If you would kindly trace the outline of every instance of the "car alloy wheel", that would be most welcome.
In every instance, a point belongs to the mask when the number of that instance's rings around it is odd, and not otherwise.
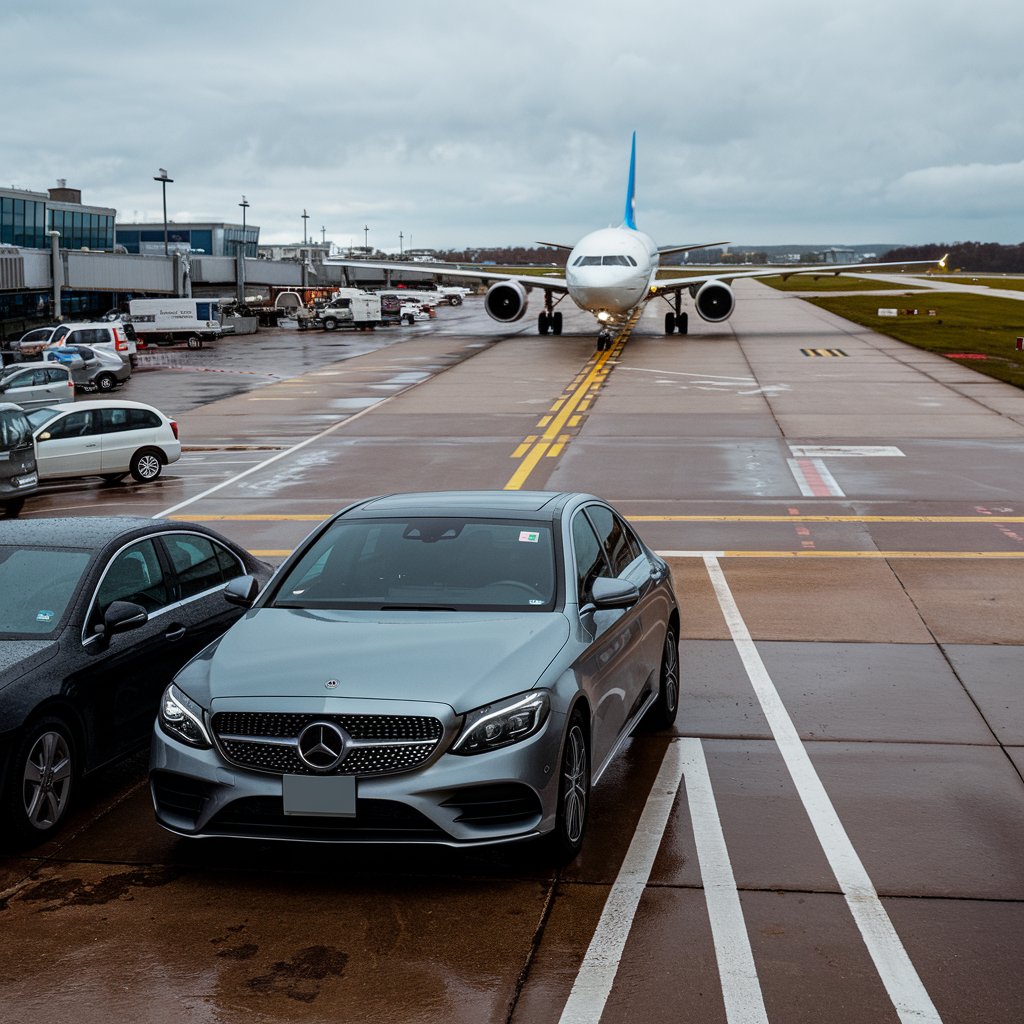
[[[677,714],[680,691],[680,681],[678,643],[674,627],[670,625],[666,632],[660,673],[658,697],[645,716],[643,723],[645,728],[655,730],[672,728]]]
[[[102,392],[108,392],[113,390],[117,383],[115,375],[111,373],[104,372],[97,377],[95,383],[96,387]]]
[[[559,864],[565,864],[574,859],[581,849],[586,828],[590,790],[589,754],[582,713],[578,709],[571,717],[564,745],[559,775],[559,792],[555,829],[546,837],[544,853],[552,860]]]
[[[162,464],[158,455],[150,451],[143,451],[135,454],[132,458],[130,466],[130,472],[134,479],[140,482],[148,482],[156,479],[161,474]]]
[[[12,814],[13,830],[18,837],[29,842],[38,842],[57,830],[66,816],[70,803],[75,776],[73,743],[66,725],[56,717],[39,721],[26,736],[17,750],[11,766],[9,810]]]

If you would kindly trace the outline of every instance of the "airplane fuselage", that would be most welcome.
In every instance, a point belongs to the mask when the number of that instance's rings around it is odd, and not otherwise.
[[[659,259],[657,247],[648,235],[638,230],[626,227],[613,227],[592,232],[583,237],[571,251],[567,260],[565,277],[568,295],[579,308],[595,315],[600,322],[611,325],[622,323],[645,298],[657,272]]]

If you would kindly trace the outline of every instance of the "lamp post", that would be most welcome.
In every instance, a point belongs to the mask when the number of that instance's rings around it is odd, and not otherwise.
[[[399,237],[400,239],[400,259],[403,254],[403,239],[404,237],[403,232],[400,231]]]
[[[369,256],[368,243],[368,226],[364,226],[364,251],[365,255]]]
[[[309,216],[306,210],[304,208],[302,218],[304,222],[304,227],[303,244],[304,246],[308,244],[307,229],[307,223]]]
[[[246,212],[248,207],[250,206],[245,195],[242,195],[242,201],[238,204],[242,209],[242,222],[243,236],[242,240],[243,252],[247,253],[246,226]]]
[[[166,196],[166,184],[175,181],[168,176],[166,169],[159,168],[159,175],[153,179],[162,183],[163,203],[164,246],[164,252],[165,256],[169,255],[168,248],[168,226]]]

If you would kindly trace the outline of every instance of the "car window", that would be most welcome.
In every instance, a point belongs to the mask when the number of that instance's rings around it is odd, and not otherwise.
[[[0,545],[0,635],[11,634],[51,635],[60,623],[90,559],[89,551],[69,549],[52,550]]]
[[[589,520],[582,512],[578,512],[572,521],[572,536],[577,576],[578,597],[581,604],[588,599],[594,580],[600,576],[606,576],[609,572],[600,543]]]
[[[280,607],[323,607],[392,610],[503,610],[542,611],[554,608],[556,585],[552,531],[548,524],[524,521],[470,519],[453,516],[438,518],[339,520],[321,535],[278,586],[273,604]]]
[[[51,343],[55,343],[66,337],[70,332],[70,328],[65,325],[60,325],[55,329],[51,338]]]
[[[94,415],[92,410],[78,410],[69,413],[46,427],[45,433],[49,433],[49,439],[63,439],[89,436],[96,433],[94,421]]]
[[[68,380],[68,370],[57,367],[51,367],[42,372],[45,374],[47,383],[66,383]]]
[[[614,576],[619,577],[626,569],[641,553],[639,546],[630,529],[621,519],[605,506],[592,505],[587,507],[586,511],[598,535]]]
[[[241,563],[221,546],[204,537],[188,534],[164,535],[163,540],[176,574],[180,599],[184,599],[218,586],[244,573]]]
[[[0,410],[0,452],[6,453],[15,448],[23,447],[32,443],[31,428],[27,417],[22,411],[14,409]]]
[[[96,625],[102,622],[103,615],[113,601],[129,601],[140,605],[152,614],[168,604],[171,600],[153,540],[146,539],[120,551],[109,564],[98,589],[89,620],[90,632],[94,632]]]

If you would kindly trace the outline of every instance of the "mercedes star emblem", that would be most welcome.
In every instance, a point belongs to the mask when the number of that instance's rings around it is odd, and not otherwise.
[[[349,737],[341,728],[330,722],[317,721],[305,727],[300,734],[297,741],[298,754],[303,763],[314,770],[322,772],[335,768],[347,754]]]
[[[338,685],[338,679],[330,679],[325,682],[325,687],[329,689],[335,689]]]

